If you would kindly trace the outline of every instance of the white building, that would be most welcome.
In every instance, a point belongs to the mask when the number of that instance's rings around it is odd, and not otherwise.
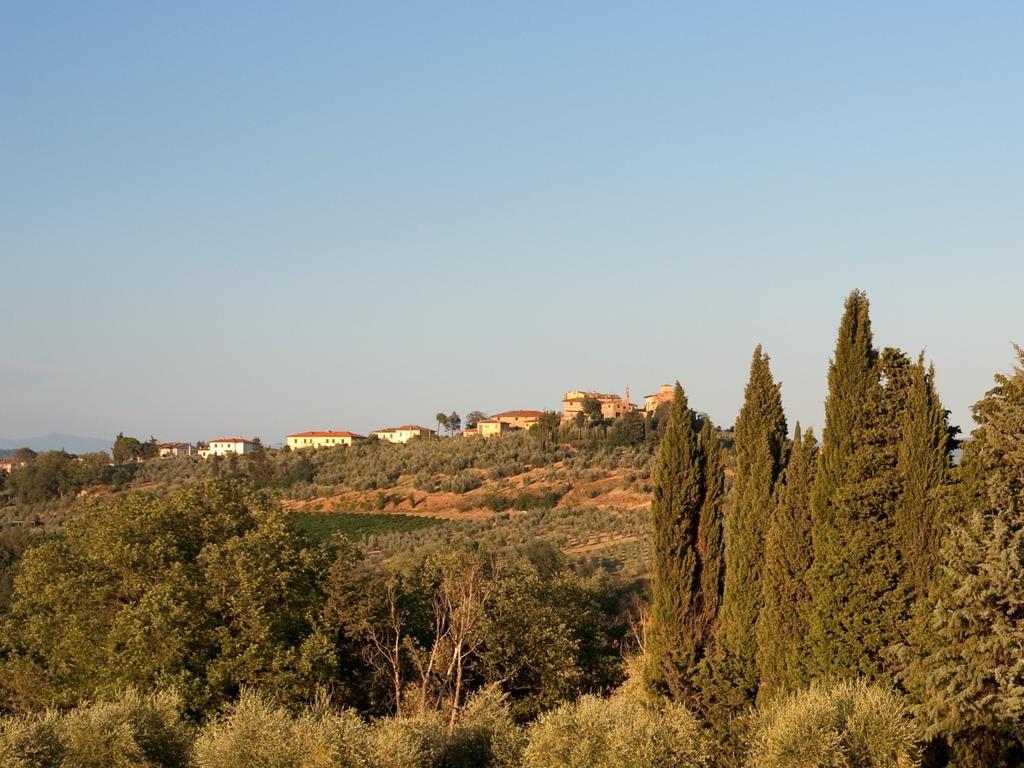
[[[371,432],[371,435],[385,441],[404,444],[414,437],[428,437],[435,434],[434,430],[415,425],[404,425],[399,427],[382,429]]]
[[[255,441],[239,437],[232,438],[222,438],[210,441],[206,448],[200,448],[198,452],[200,457],[205,458],[214,455],[222,456],[230,454],[243,454],[251,452],[256,449],[256,445]]]

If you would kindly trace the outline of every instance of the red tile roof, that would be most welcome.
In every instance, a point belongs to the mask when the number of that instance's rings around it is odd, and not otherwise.
[[[298,437],[344,437],[356,439],[363,439],[365,436],[347,431],[338,431],[327,430],[323,431],[309,431],[301,433],[288,434],[287,438]]]
[[[241,437],[232,437],[230,438],[220,438],[209,441],[210,444],[215,443],[240,443],[255,444],[256,441]]]
[[[386,432],[407,431],[417,431],[433,432],[433,430],[428,429],[428,428],[416,425],[402,425],[404,426],[384,428],[376,430],[374,430],[371,434]]]
[[[535,410],[513,410],[495,414],[490,418],[499,418],[503,417],[512,418],[539,418],[543,415],[543,411]]]

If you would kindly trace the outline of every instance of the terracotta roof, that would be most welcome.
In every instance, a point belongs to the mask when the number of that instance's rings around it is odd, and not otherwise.
[[[216,443],[241,443],[254,444],[256,441],[241,437],[232,437],[230,438],[220,438],[209,441],[209,444]]]
[[[157,449],[164,449],[185,448],[189,447],[189,443],[173,442],[168,443],[157,443],[156,446]]]
[[[428,429],[428,428],[416,425],[402,425],[404,426],[384,428],[375,430],[370,434],[374,434],[386,432],[407,431],[418,431],[433,432],[433,430]]]
[[[543,411],[533,410],[513,410],[495,414],[490,418],[499,418],[503,417],[516,418],[538,418],[543,415]]]
[[[365,436],[347,431],[337,431],[327,430],[325,431],[309,431],[301,433],[296,433],[287,435],[288,438],[297,437],[344,437],[356,439],[363,439]]]

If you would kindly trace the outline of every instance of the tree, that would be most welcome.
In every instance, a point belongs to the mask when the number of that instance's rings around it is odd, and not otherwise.
[[[907,674],[908,686],[919,695],[918,713],[927,737],[944,736],[950,741],[957,768],[1001,765],[1001,759],[1010,748],[1024,745],[1024,563],[1024,351],[1017,349],[1018,363],[1012,376],[997,375],[996,385],[972,409],[978,427],[966,443],[959,471],[961,482],[955,493],[961,513],[941,545],[940,570],[915,658]]]
[[[438,426],[438,433],[440,434],[441,430],[447,428],[448,416],[444,412],[440,411],[434,416]]]
[[[33,460],[38,455],[36,451],[28,447],[21,447],[14,450],[10,457],[20,464],[25,464]]]
[[[541,415],[538,420],[537,426],[529,431],[535,438],[545,442],[549,439],[557,439],[559,429],[562,423],[561,414],[554,411],[544,411]]]
[[[323,600],[323,586],[337,551],[333,545],[315,546],[290,527],[270,496],[233,485],[200,482],[161,498],[132,494],[69,519],[62,538],[47,540],[27,551],[21,561],[3,631],[3,664],[0,668],[0,697],[26,708],[47,704],[66,706],[100,691],[136,686],[172,685],[182,691],[194,712],[235,697],[241,686],[259,683],[273,687],[282,700],[302,700],[320,683],[331,682],[346,659],[337,657],[319,626],[318,613]]]
[[[461,418],[457,412],[453,411],[446,419],[446,425],[450,435],[452,435],[461,429]]]
[[[601,402],[595,398],[588,395],[583,398],[581,406],[582,412],[590,422],[597,422],[601,420],[603,415],[602,412]]]
[[[645,418],[639,412],[631,411],[623,414],[620,418],[616,419],[608,433],[607,440],[609,446],[633,446],[643,443],[646,429]]]
[[[140,443],[138,455],[139,459],[144,460],[155,458],[158,456],[157,442],[155,437],[151,436],[147,441]]]
[[[81,487],[81,478],[80,469],[72,456],[63,451],[47,451],[39,455],[28,464],[9,475],[7,483],[10,494],[20,503],[33,503],[66,496],[75,492]]]
[[[758,344],[754,352],[743,404],[734,429],[735,469],[732,502],[725,519],[726,561],[719,639],[720,650],[728,659],[730,685],[734,687],[737,701],[753,702],[758,682],[756,625],[763,601],[762,576],[764,561],[765,531],[775,503],[776,483],[785,461],[787,430],[779,386],[773,379],[769,366],[769,359]]]
[[[474,429],[479,421],[486,419],[488,416],[483,411],[475,410],[467,414],[465,418],[465,426],[467,430]]]
[[[938,490],[947,482],[951,464],[951,450],[953,443],[947,412],[943,407],[934,386],[935,373],[933,365],[926,369],[922,355],[911,369],[911,378],[904,417],[898,467],[902,483],[902,495],[895,523],[899,550],[906,568],[905,577],[918,600],[926,597],[938,562],[939,548],[945,522]]]
[[[142,445],[138,439],[119,433],[116,438],[112,450],[112,455],[115,462],[119,464],[124,464],[136,460],[140,455],[142,449]]]
[[[267,451],[261,444],[257,444],[253,452],[248,455],[246,464],[247,474],[255,486],[265,486],[270,484],[274,479],[274,469],[270,462]]]
[[[701,517],[708,497],[706,484],[707,458],[700,436],[701,424],[689,407],[682,387],[676,383],[671,413],[655,464],[652,505],[652,533],[653,543],[652,584],[653,600],[646,675],[650,685],[669,691],[674,697],[692,699],[696,693],[694,674],[706,651],[714,628],[709,615],[718,598],[713,587],[706,595],[707,577],[718,580],[714,573],[716,558],[713,516]]]
[[[760,674],[758,696],[760,702],[768,701],[779,694],[790,693],[810,682],[805,655],[810,597],[807,582],[807,575],[813,559],[810,500],[818,456],[817,443],[810,428],[803,435],[797,423],[791,453],[778,492],[778,500],[769,518],[766,531],[762,586],[763,606],[756,625],[757,661]]]
[[[725,529],[723,515],[723,505],[725,497],[725,453],[717,430],[708,417],[699,417],[699,443],[703,461],[704,494],[701,506],[697,537],[697,548],[701,564],[700,588],[702,611],[701,623],[704,628],[705,642],[717,634],[727,565],[725,559]]]
[[[897,465],[910,362],[899,350],[885,350],[881,356],[873,347],[867,297],[857,290],[848,297],[833,360],[830,365],[824,439],[812,497],[812,537],[815,558],[808,576],[811,592],[810,647],[818,674],[842,677],[864,676],[871,681],[888,679],[887,656],[902,637],[908,604],[902,588],[901,565],[894,535],[894,517],[901,489]]]

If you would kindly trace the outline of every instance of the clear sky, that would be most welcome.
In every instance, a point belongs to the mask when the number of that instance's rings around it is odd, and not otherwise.
[[[726,426],[736,418],[753,346],[760,341],[771,355],[790,420],[821,426],[827,365],[845,295],[855,286],[869,291],[877,343],[926,353],[937,365],[940,392],[959,424],[968,425],[969,407],[1012,362],[1011,341],[1024,342],[1024,5],[1015,2],[715,3],[347,3],[96,3],[3,3],[0,18],[0,437],[56,432],[195,440],[242,433],[278,443],[287,432],[328,427],[361,431],[408,422],[429,424],[437,410],[557,408],[567,388],[644,393],[679,378],[695,406]]]

